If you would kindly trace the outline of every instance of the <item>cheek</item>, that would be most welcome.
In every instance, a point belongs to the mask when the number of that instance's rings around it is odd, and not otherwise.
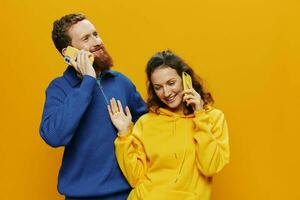
[[[89,47],[88,43],[83,42],[79,42],[78,44],[77,42],[77,46],[79,49],[83,49],[89,51]]]
[[[162,90],[161,90],[156,91],[155,89],[155,93],[160,100],[163,99],[163,94]]]
[[[179,90],[180,88],[180,91],[183,91],[183,84],[181,80],[179,84],[178,85]]]
[[[172,87],[172,91],[176,92],[177,93],[181,93],[183,90],[183,84],[180,82],[178,83]]]
[[[88,51],[89,51],[91,46],[87,43],[83,43],[85,44],[82,44],[83,48]]]
[[[174,93],[177,93],[177,95],[181,100],[183,97],[183,88],[182,84],[175,84],[177,85],[173,87],[172,90]]]

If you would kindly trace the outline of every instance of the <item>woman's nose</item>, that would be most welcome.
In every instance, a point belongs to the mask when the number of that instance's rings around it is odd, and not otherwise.
[[[169,88],[165,87],[164,88],[163,93],[164,91],[164,96],[167,97],[171,94],[171,90],[170,92]]]

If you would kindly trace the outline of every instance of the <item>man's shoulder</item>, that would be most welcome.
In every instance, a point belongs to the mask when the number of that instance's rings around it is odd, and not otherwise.
[[[129,87],[135,86],[133,82],[128,77],[122,73],[114,70],[110,70],[111,73],[115,75],[113,76],[119,81],[117,82],[124,86],[131,86]]]
[[[56,77],[51,80],[46,90],[57,91],[57,90],[62,91],[65,93],[67,93],[72,90],[72,87],[70,83],[66,78],[64,75],[63,75]]]
[[[132,82],[131,81],[127,76],[122,73],[118,71],[112,70],[109,71],[116,77],[120,79],[124,79],[124,80],[128,81]]]
[[[58,76],[60,77],[57,77],[53,79],[52,78],[52,82],[51,80],[48,87],[53,86],[62,86],[66,84],[67,83],[65,78],[62,76]]]

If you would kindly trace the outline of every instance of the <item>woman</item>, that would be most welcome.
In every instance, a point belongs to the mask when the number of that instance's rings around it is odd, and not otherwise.
[[[128,200],[135,200],[139,199],[146,200],[206,200],[210,199],[211,192],[212,176],[220,171],[229,161],[229,150],[227,125],[222,111],[212,107],[213,100],[211,94],[205,92],[198,78],[190,67],[180,58],[170,51],[164,51],[156,54],[150,59],[147,65],[148,93],[148,98],[147,102],[150,112],[144,115],[132,127],[130,110],[126,106],[124,114],[121,102],[112,99],[108,108],[112,122],[118,130],[118,136],[115,142],[117,160],[123,173],[133,189],[129,195]],[[192,77],[192,87],[184,90],[181,76],[184,71]]]

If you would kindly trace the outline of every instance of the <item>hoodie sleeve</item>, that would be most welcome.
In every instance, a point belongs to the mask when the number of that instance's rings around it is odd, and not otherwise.
[[[142,130],[141,120],[139,120],[129,132],[124,135],[119,135],[115,141],[116,155],[118,163],[124,175],[131,186],[135,187],[141,179],[143,179],[146,173],[147,167],[146,160],[146,156],[142,142],[140,139],[140,137]]]
[[[93,89],[96,84],[96,79],[87,75],[83,79],[83,80],[79,88],[77,88],[72,92],[70,94],[66,95],[63,89],[53,81],[46,90],[46,101],[44,107],[43,114],[40,126],[40,135],[50,146],[55,147],[63,146],[67,145],[72,138],[81,119],[92,98],[92,93]]]
[[[224,115],[222,111],[215,109],[208,111],[203,111],[195,112],[194,125],[195,123],[195,132],[194,137],[196,148],[196,163],[198,168],[203,175],[207,176],[211,176],[219,172],[229,161],[229,145],[228,130],[226,121]]]

